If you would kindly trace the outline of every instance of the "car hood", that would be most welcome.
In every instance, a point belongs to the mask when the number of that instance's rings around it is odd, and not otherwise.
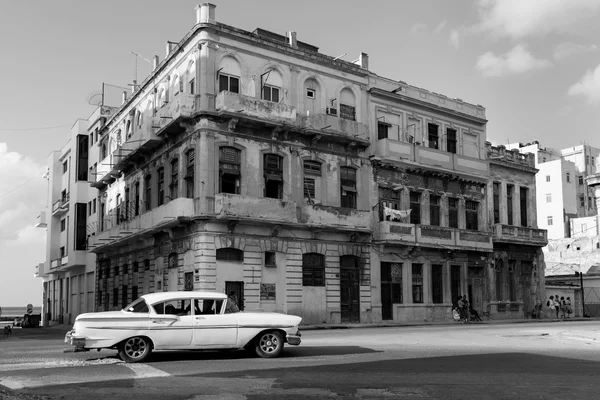
[[[238,324],[243,325],[266,325],[289,326],[295,326],[300,324],[302,318],[298,316],[278,313],[264,312],[242,312],[237,314]]]

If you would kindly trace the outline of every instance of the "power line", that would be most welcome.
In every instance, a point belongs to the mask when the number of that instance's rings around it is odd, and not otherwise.
[[[1,195],[0,194],[0,198],[4,197],[9,194],[15,191],[31,182],[38,177],[36,176],[34,177],[22,184],[5,193]]]
[[[26,131],[43,130],[54,129],[68,127],[71,125],[63,125],[61,126],[42,127],[38,128],[0,128],[0,131]]]

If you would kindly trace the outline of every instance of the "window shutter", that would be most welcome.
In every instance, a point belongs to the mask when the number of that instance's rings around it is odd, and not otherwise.
[[[225,163],[235,164],[239,164],[240,162],[240,151],[234,148],[228,147],[222,147],[221,150],[221,161]]]

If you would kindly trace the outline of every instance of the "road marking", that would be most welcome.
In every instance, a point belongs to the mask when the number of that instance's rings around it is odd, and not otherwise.
[[[166,377],[171,376],[171,374],[156,368],[150,366],[146,364],[121,364],[131,370],[135,373],[135,378],[138,379],[148,378],[155,377]]]

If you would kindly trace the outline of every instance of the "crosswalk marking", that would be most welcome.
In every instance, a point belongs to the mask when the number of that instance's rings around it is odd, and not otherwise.
[[[158,369],[146,364],[121,364],[131,370],[135,373],[135,378],[140,379],[154,377],[166,377],[172,375],[159,369]]]

